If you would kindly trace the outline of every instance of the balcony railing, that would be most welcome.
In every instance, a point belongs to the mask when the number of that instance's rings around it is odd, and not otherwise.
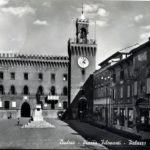
[[[93,45],[96,44],[96,40],[92,39],[88,39],[87,41],[86,44],[93,44]],[[69,42],[73,44],[77,44],[77,40],[75,38],[73,39],[69,39]],[[81,42],[78,43],[81,44],[85,44],[85,43]]]

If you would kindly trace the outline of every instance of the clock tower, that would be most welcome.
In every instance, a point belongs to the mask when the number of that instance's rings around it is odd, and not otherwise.
[[[70,107],[70,105],[77,94],[82,87],[85,82],[91,73],[92,74],[95,70],[95,61],[97,46],[95,40],[91,39],[88,38],[88,33],[89,33],[88,29],[89,25],[89,21],[84,15],[82,10],[82,12],[81,17],[76,19],[76,35],[75,39],[69,39],[68,44],[69,65],[68,70],[69,77],[68,86],[69,91],[68,94],[68,103]]]

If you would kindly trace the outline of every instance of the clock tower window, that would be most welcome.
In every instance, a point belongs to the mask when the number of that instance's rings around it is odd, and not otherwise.
[[[76,39],[77,43],[84,43],[84,44],[88,42],[87,37],[88,33],[89,21],[87,18],[83,17],[84,15],[83,13],[80,18],[77,18],[76,23]]]
[[[85,69],[83,69],[81,70],[82,76],[85,76]]]

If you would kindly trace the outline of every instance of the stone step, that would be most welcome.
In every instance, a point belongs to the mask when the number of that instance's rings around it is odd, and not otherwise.
[[[55,128],[55,126],[48,122],[44,120],[42,121],[32,121],[29,123],[22,126],[21,128]]]

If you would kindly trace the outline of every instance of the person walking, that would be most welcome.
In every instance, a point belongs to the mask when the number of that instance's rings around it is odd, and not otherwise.
[[[20,118],[18,116],[17,123],[18,127],[20,124]]]

